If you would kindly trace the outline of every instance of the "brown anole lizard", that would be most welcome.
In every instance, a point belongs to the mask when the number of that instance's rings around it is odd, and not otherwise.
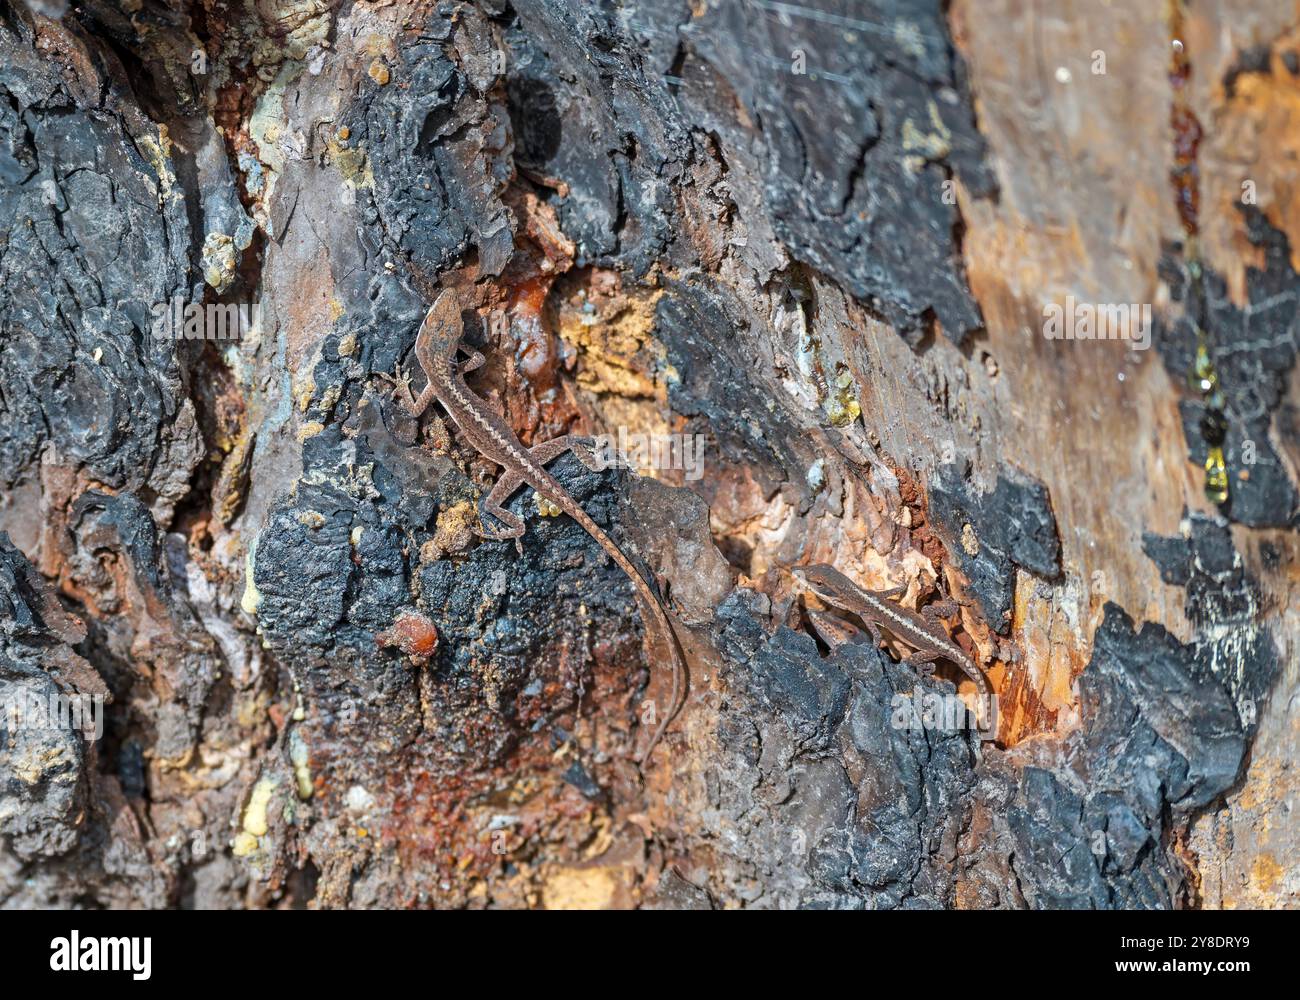
[[[947,659],[960,668],[975,684],[979,694],[978,716],[982,729],[989,725],[988,708],[992,705],[988,683],[982,671],[937,622],[955,611],[955,602],[946,601],[926,606],[918,613],[894,603],[892,599],[902,595],[906,588],[878,591],[864,589],[826,563],[793,568],[791,573],[799,583],[826,603],[858,616],[866,626],[875,644],[880,646],[882,628],[915,650],[904,662],[913,665],[932,663],[936,659]]]
[[[674,630],[658,597],[627,556],[544,467],[569,449],[582,456],[583,444],[567,435],[525,449],[505,420],[469,389],[463,375],[482,366],[484,355],[461,344],[462,328],[460,302],[455,292],[446,289],[437,297],[421,326],[415,342],[415,355],[428,382],[418,398],[413,398],[407,380],[399,379],[400,397],[414,418],[423,413],[434,400],[438,401],[461,433],[481,455],[500,466],[502,471],[483,503],[483,511],[506,527],[498,529],[478,528],[475,533],[490,540],[514,539],[517,550],[522,551],[519,540],[525,531],[525,520],[503,506],[513,493],[526,484],[580,524],[629,578],[638,597],[644,621],[660,633],[660,641],[668,647],[672,662],[672,692],[668,710],[663,714],[640,762],[643,767],[679,708],[685,671]],[[457,362],[457,351],[463,349],[469,357],[462,365]]]

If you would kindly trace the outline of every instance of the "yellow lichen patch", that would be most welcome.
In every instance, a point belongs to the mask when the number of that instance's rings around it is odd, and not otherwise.
[[[382,59],[376,58],[371,63],[368,68],[367,72],[371,79],[375,81],[378,85],[383,86],[389,82],[390,74],[387,66]]]
[[[258,848],[258,839],[268,832],[268,809],[277,785],[276,779],[269,777],[263,777],[257,782],[251,793],[243,815],[241,832],[236,836],[232,845],[232,852],[237,856],[247,856]]]
[[[799,341],[795,354],[796,367],[806,386],[822,407],[832,425],[838,427],[846,427],[861,417],[861,406],[857,396],[857,385],[852,371],[841,361],[835,363],[833,376],[828,376],[822,350],[822,339],[809,327],[804,307],[798,306],[785,312]]]
[[[298,432],[297,437],[300,443],[320,433],[324,430],[324,425],[317,421],[308,421],[301,425]]]
[[[619,868],[592,867],[576,868],[555,868],[548,873],[542,887],[542,898],[544,907],[549,910],[602,910],[620,908],[619,898],[626,890]]]
[[[917,22],[907,18],[900,17],[895,20],[890,28],[890,32],[895,45],[916,59],[921,60],[926,57],[927,50],[924,36],[918,27]],[[856,40],[851,33],[845,35],[846,44],[853,44]]]
[[[335,164],[345,184],[355,190],[361,188],[374,188],[374,179],[370,161],[363,145],[353,146],[333,138],[327,142],[327,151],[330,161]]]
[[[242,824],[244,831],[258,837],[265,835],[268,829],[267,813],[270,801],[277,785],[276,779],[269,777],[262,777],[254,787],[245,810]]]
[[[1258,856],[1251,867],[1250,880],[1252,888],[1262,896],[1266,898],[1272,898],[1275,890],[1281,882],[1285,874],[1282,867],[1273,856],[1265,853]]]
[[[220,747],[209,745],[199,747],[197,752],[189,751],[174,764],[164,759],[155,758],[160,779],[163,774],[175,779],[189,792],[205,789],[216,789],[225,787],[237,778],[242,767],[246,763],[249,746],[246,742]],[[256,722],[264,721],[264,716]]]
[[[477,517],[475,505],[467,500],[440,510],[437,518],[434,537],[424,544],[421,548],[420,554],[422,561],[431,562],[441,558],[447,553],[466,551],[474,538],[473,530]]]
[[[34,754],[23,755],[16,760],[12,766],[13,774],[26,784],[34,786],[48,779],[51,774],[65,769],[70,761],[70,756],[61,744],[53,747],[40,750]]]
[[[355,333],[348,333],[340,339],[337,350],[340,357],[352,357],[356,354],[358,343]]]
[[[534,496],[536,507],[540,515],[544,517],[554,517],[559,515],[563,512],[560,507],[552,501],[539,493],[535,493]]]
[[[928,101],[929,120],[928,124],[918,124],[909,118],[904,120],[902,128],[902,145],[909,155],[904,157],[904,163],[912,170],[917,171],[928,162],[942,159],[948,155],[951,149],[951,133],[944,124],[937,105],[932,101]]]
[[[315,511],[300,511],[297,516],[299,523],[312,530],[318,530],[323,527],[326,522],[325,516],[319,512]]]
[[[201,262],[205,282],[219,294],[224,293],[233,283],[236,275],[237,255],[233,238],[225,233],[214,232],[207,235],[201,253]]]
[[[391,60],[396,57],[396,49],[393,38],[388,34],[383,34],[375,32],[369,32],[361,37],[358,41],[358,51],[364,55],[372,57],[384,56]]]
[[[594,392],[666,401],[667,384],[656,380],[651,369],[663,360],[664,349],[653,337],[655,304],[663,293],[657,290],[647,295],[625,296],[601,302],[594,298],[578,309],[565,308],[560,311],[558,329],[559,336],[576,351],[579,357],[577,380],[582,387]]]
[[[309,407],[315,394],[316,386],[314,379],[311,374],[303,375],[294,390],[294,395],[300,412],[305,412]]]
[[[846,366],[839,364],[833,386],[833,391],[825,406],[831,423],[837,427],[845,427],[857,420],[861,415],[861,409],[856,394],[856,385],[851,372]]]
[[[253,691],[237,695],[234,702],[235,710],[234,716],[237,723],[242,729],[253,729],[260,725],[266,718],[270,700],[265,691]]]
[[[232,447],[222,462],[221,469],[213,488],[212,501],[213,516],[219,524],[226,525],[232,521],[246,493],[255,437],[243,427],[232,443]]]
[[[251,55],[253,64],[258,67],[263,79],[262,70],[273,68],[285,60],[303,60],[312,48],[328,40],[332,19],[331,5],[323,0],[269,0],[258,5],[258,12],[267,29],[256,37]]]
[[[311,797],[314,789],[310,770],[308,749],[299,730],[295,729],[290,735],[289,742],[290,759],[293,764],[297,794],[300,799],[305,801]]]
[[[180,199],[180,191],[173,193],[173,188],[176,178],[171,166],[172,162],[171,155],[172,145],[170,141],[168,127],[159,123],[157,140],[147,134],[138,138],[138,145],[146,155],[158,178],[159,190],[158,194],[160,202],[171,195]]]

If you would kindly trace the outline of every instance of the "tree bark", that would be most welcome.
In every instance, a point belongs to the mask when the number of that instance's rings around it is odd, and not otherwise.
[[[1297,469],[1295,109],[1300,91],[1300,26],[1276,4],[1083,3],[1055,13],[1004,0],[770,0],[246,2],[0,0],[0,658],[0,896],[6,907],[1283,907],[1297,904],[1295,789]],[[643,770],[636,761],[670,701],[666,651],[648,642],[630,583],[578,524],[521,489],[508,505],[528,522],[521,546],[479,538],[479,503],[497,473],[436,409],[414,420],[395,402],[395,382],[423,380],[412,346],[426,310],[443,287],[461,296],[466,342],[488,359],[468,382],[529,446],[569,433],[622,444],[643,466],[591,469],[566,454],[551,471],[659,587],[690,667],[685,705]],[[963,715],[976,689],[952,663],[919,670],[799,589],[790,568],[822,561],[913,608],[949,595],[962,603],[946,630],[983,665],[996,695],[997,731],[982,740]],[[81,725],[9,706],[83,706]]]

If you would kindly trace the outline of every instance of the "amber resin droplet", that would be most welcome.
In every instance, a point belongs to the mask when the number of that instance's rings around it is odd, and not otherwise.
[[[1214,368],[1206,343],[1200,342],[1197,347],[1192,374],[1189,375],[1189,382],[1192,388],[1204,395],[1208,395],[1218,390],[1219,381],[1218,376]]]
[[[1221,505],[1227,501],[1229,494],[1229,480],[1222,448],[1218,447],[1210,447],[1205,463],[1205,495],[1214,504]]]

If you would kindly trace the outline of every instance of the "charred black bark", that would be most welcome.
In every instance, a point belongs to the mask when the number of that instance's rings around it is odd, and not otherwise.
[[[9,906],[517,906],[592,903],[571,885],[608,859],[606,905],[802,907],[1170,907],[1195,903],[1192,873],[1176,842],[1190,821],[1235,786],[1280,666],[1262,597],[1224,523],[1190,515],[1183,538],[1144,537],[1164,583],[1185,589],[1190,641],[1112,602],[1104,607],[1078,687],[1079,724],[1008,748],[923,707],[956,705],[955,672],[919,673],[863,641],[827,649],[808,634],[784,570],[819,553],[873,558],[927,596],[960,580],[972,600],[962,637],[1013,671],[1026,592],[1066,588],[1070,526],[1045,483],[990,447],[964,393],[998,399],[977,346],[985,320],[966,277],[953,181],[985,205],[998,193],[943,1],[619,5],[534,0],[216,9],[146,0],[141,13],[94,1],[49,17],[0,3],[0,528],[0,693],[28,698],[101,697],[106,730],[96,739],[60,725],[7,731],[0,753],[0,898]],[[477,502],[494,473],[434,415],[416,422],[394,404],[394,378],[422,379],[411,347],[435,288],[454,285],[466,295],[467,339],[490,357],[473,384],[531,440],[628,424],[700,436],[711,450],[707,477],[654,482],[560,458],[555,476],[660,586],[693,664],[689,705],[644,779],[634,760],[667,697],[626,580],[574,521],[548,515],[525,489],[510,504],[529,524],[520,546],[476,538]],[[1249,309],[1234,307],[1211,272],[1209,309],[1231,414],[1227,451],[1235,474],[1248,438],[1258,454],[1227,513],[1242,526],[1293,528],[1299,503],[1284,460],[1268,442],[1295,358],[1294,282],[1285,235],[1248,216],[1266,266],[1248,271]],[[178,299],[195,306],[259,304],[262,318],[235,343],[179,339],[158,321]],[[1166,317],[1157,339],[1168,371],[1182,377],[1196,347],[1191,327]],[[886,420],[909,428],[908,452],[888,453]],[[889,410],[875,428],[860,421],[869,395]]]

